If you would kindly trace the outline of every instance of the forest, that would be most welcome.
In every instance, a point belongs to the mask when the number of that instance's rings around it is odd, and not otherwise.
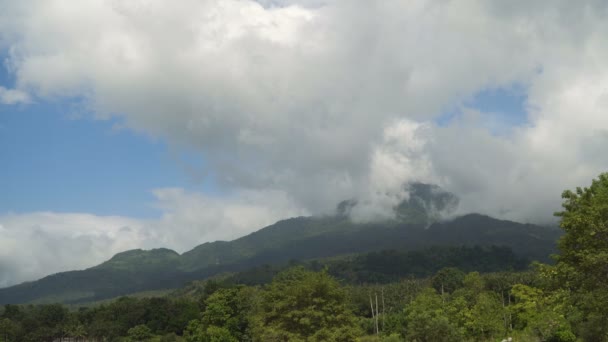
[[[513,257],[510,263],[491,263],[492,256],[510,254],[503,248],[429,249],[419,254],[393,252],[377,253],[322,264],[317,262],[291,263],[282,268],[262,267],[243,273],[194,282],[183,288],[161,297],[124,297],[90,306],[70,307],[59,304],[33,305],[4,305],[0,314],[0,341],[281,341],[507,341],[608,341],[608,186],[608,174],[601,174],[589,187],[563,192],[563,210],[557,213],[564,233],[558,243],[559,252],[549,264],[533,263],[529,269],[521,269],[522,261]],[[437,265],[446,265],[430,274],[398,271],[424,261]],[[471,264],[471,260],[486,260],[479,265]],[[447,261],[461,260],[449,267]]]

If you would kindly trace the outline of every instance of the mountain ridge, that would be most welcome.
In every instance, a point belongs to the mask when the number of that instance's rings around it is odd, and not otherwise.
[[[355,222],[349,217],[362,203],[355,199],[344,201],[338,204],[334,215],[318,216],[302,216],[280,220],[273,224],[231,241],[205,242],[181,254],[165,247],[148,250],[137,249],[121,252],[100,264],[83,270],[58,273],[34,281],[0,289],[0,303],[52,302],[57,301],[74,303],[99,300],[136,292],[182,287],[187,282],[208,278],[221,273],[242,271],[265,264],[277,264],[298,260],[309,260],[386,250],[412,251],[438,246],[506,246],[520,257],[532,260],[549,261],[549,255],[555,251],[556,241],[562,231],[549,228],[497,219],[482,214],[471,214],[445,219],[454,212],[458,203],[457,197],[435,185],[419,183],[406,184],[402,190],[408,192],[402,201],[393,207],[394,218],[373,222]]]
[[[317,217],[301,217],[282,220],[235,240],[207,242],[181,254],[166,248],[147,250],[136,249],[119,253],[99,265],[83,270],[58,273],[38,280],[0,289],[0,304],[13,303],[51,302],[77,303],[104,299],[141,291],[178,288],[193,280],[203,279],[225,272],[237,272],[261,265],[285,262],[296,259],[303,260],[394,249],[399,250],[414,250],[437,246],[485,246],[500,245],[512,248],[517,255],[534,260],[548,261],[548,256],[555,251],[555,242],[560,234],[560,230],[503,220],[498,220],[485,215],[469,214],[448,221],[436,222],[430,225],[405,223],[393,220],[379,223],[355,223],[347,218],[335,216]]]

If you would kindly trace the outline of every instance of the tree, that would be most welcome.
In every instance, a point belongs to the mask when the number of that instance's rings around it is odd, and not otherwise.
[[[497,294],[493,292],[486,291],[481,293],[477,296],[476,301],[470,311],[470,319],[467,323],[467,327],[472,331],[472,335],[480,339],[490,338],[499,336],[506,331],[504,324],[503,315],[505,311]]]
[[[580,317],[571,317],[580,335],[587,340],[600,341],[608,341],[608,282],[608,173],[603,173],[598,178],[593,180],[590,187],[582,188],[578,187],[575,191],[565,190],[562,195],[564,201],[562,205],[564,210],[555,214],[561,218],[560,226],[566,232],[559,241],[558,245],[560,252],[556,257],[556,267],[547,267],[543,270],[545,276],[553,279],[554,283],[569,293],[566,300],[580,313]]]
[[[16,341],[16,337],[18,329],[18,324],[7,318],[3,318],[5,319],[0,319],[0,341],[5,341],[7,342],[12,341]]]
[[[278,274],[263,293],[257,325],[260,340],[271,341],[354,341],[360,332],[353,314],[348,305],[346,293],[336,280],[324,272],[314,272],[308,271],[301,267],[297,267]]]
[[[77,341],[84,340],[86,337],[87,333],[85,327],[81,324],[77,324],[79,325],[74,326],[70,333],[72,337],[76,338]]]
[[[563,292],[544,293],[543,290],[522,284],[515,284],[511,290],[516,302],[510,309],[515,313],[515,321],[517,328],[526,330],[538,337],[541,341],[564,342],[572,342],[576,340],[569,323],[565,317],[564,311],[566,311],[561,304],[562,300],[561,296]]]
[[[4,307],[4,311],[1,317],[7,318],[13,320],[19,320],[23,318],[23,313],[20,309],[19,306],[10,304],[6,304]]]
[[[426,342],[443,342],[462,341],[461,330],[449,319],[448,308],[442,297],[431,288],[427,288],[421,292],[411,304],[406,308],[407,320],[407,338],[409,341]]]
[[[448,267],[440,269],[432,278],[432,285],[440,294],[447,293],[451,293],[455,290],[463,286],[463,282],[465,275],[462,271],[457,268],[453,267]]]
[[[250,340],[249,331],[249,317],[251,313],[252,305],[253,300],[256,294],[254,289],[241,286],[231,288],[225,288],[217,290],[204,301],[205,310],[201,321],[195,321],[190,324],[188,328],[188,341],[245,341]]]
[[[149,327],[148,328],[145,324],[141,324],[133,327],[128,330],[128,334],[129,340],[135,342],[139,342],[148,341],[153,336],[151,331]]]

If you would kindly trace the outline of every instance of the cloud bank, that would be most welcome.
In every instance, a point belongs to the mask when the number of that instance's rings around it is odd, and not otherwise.
[[[308,1],[189,0],[179,1],[17,1],[0,0],[0,46],[9,53],[5,65],[16,80],[13,90],[34,99],[85,98],[92,115],[100,119],[119,118],[126,128],[163,139],[177,148],[195,149],[203,158],[220,186],[262,204],[240,208],[237,195],[224,199],[166,189],[156,193],[159,199],[188,196],[197,207],[172,200],[158,226],[176,212],[184,215],[169,232],[147,226],[138,231],[161,235],[171,248],[193,233],[211,239],[235,236],[258,227],[239,218],[243,212],[254,218],[287,216],[294,213],[325,213],[345,198],[360,198],[370,205],[353,214],[362,219],[390,214],[390,208],[407,195],[399,185],[411,180],[438,184],[461,197],[461,212],[473,211],[521,221],[547,222],[558,207],[561,190],[584,184],[608,167],[608,62],[608,4],[604,1],[500,1],[464,0]],[[526,122],[517,125],[507,124],[469,104],[475,95],[488,89],[506,89],[516,86],[526,90]],[[231,224],[213,234],[197,231],[198,213],[213,221],[219,215]],[[454,108],[459,113],[443,124],[439,119]],[[139,239],[138,246],[146,246],[146,239]]]
[[[270,192],[241,192],[230,198],[214,198],[173,188],[155,189],[156,204],[164,213],[160,219],[145,220],[114,216],[98,216],[89,214],[42,212],[0,215],[0,288],[58,272],[91,267],[109,259],[113,255],[128,249],[170,247],[181,253],[201,243],[223,239],[234,239],[284,218],[309,214],[292,204],[284,193]]]

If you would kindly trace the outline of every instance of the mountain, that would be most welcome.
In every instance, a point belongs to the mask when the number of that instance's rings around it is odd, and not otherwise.
[[[412,183],[401,189],[408,195],[394,208],[395,218],[381,222],[355,223],[348,217],[361,204],[355,199],[342,202],[337,206],[335,215],[319,217],[300,217],[283,220],[236,240],[204,243],[181,255],[169,249],[133,250],[120,253],[100,265],[85,270],[65,272],[0,290],[0,303],[56,302],[73,303],[90,302],[142,291],[176,288],[194,280],[204,279],[222,273],[243,271],[267,264],[277,265],[291,261],[317,259],[387,250],[410,251],[446,246],[507,246],[519,257],[530,260],[549,261],[549,255],[555,252],[555,244],[561,230],[495,219],[484,215],[471,214],[448,220],[442,219],[454,212],[459,198],[435,185]],[[395,262],[409,259],[394,257]]]
[[[530,260],[516,255],[509,247],[489,246],[485,247],[475,246],[437,246],[414,250],[386,250],[336,257],[299,262],[293,261],[285,264],[271,265],[267,264],[251,268],[245,271],[234,273],[220,280],[226,284],[260,285],[270,283],[276,275],[287,268],[297,265],[315,271],[326,269],[329,274],[346,283],[353,284],[371,284],[395,282],[407,277],[430,277],[442,268],[451,267],[457,268],[464,272],[476,271],[486,273],[508,271],[523,271],[529,268]]]
[[[406,198],[393,208],[396,220],[403,223],[422,224],[430,224],[440,221],[444,218],[447,217],[457,209],[459,202],[458,197],[451,193],[444,190],[437,185],[414,182],[406,184],[403,188],[403,193],[407,194]],[[336,215],[343,217],[348,217],[360,204],[356,198],[340,202],[336,209]]]
[[[224,272],[236,272],[260,265],[282,263],[295,259],[302,260],[384,250],[415,250],[436,246],[508,246],[519,256],[534,260],[547,261],[549,255],[555,251],[555,243],[561,232],[557,229],[500,220],[477,214],[470,214],[449,221],[432,223],[429,227],[426,223],[410,223],[394,220],[377,223],[354,223],[346,217],[338,215],[329,217],[301,217],[283,220],[236,240],[205,243],[181,255],[168,249],[134,250],[120,253],[100,265],[85,270],[65,272],[0,290],[0,303],[57,302],[71,303],[88,302],[142,291],[173,288],[177,288],[193,280],[202,279]]]

